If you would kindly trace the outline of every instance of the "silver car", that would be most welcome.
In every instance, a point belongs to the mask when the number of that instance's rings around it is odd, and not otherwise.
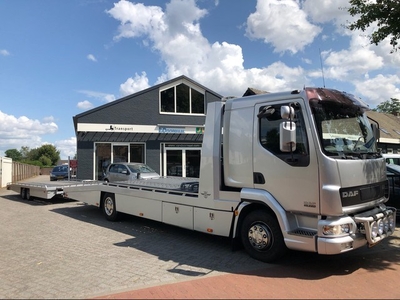
[[[143,179],[158,178],[161,176],[157,173],[151,168],[145,164],[141,163],[113,163],[108,166],[104,179],[105,182],[128,181],[138,179]]]

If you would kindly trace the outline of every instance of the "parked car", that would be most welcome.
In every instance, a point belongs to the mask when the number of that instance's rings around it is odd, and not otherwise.
[[[55,167],[54,167],[50,173],[50,181],[54,181],[68,179],[68,165],[60,165]]]
[[[161,176],[150,167],[145,164],[141,163],[113,163],[108,166],[105,175],[104,180],[105,182],[128,181],[136,179],[145,179],[158,178]]]
[[[384,157],[387,164],[391,164],[400,165],[400,154],[382,154],[383,158]]]
[[[390,196],[389,200],[386,204],[397,208],[400,209],[400,165],[394,164],[387,164],[386,168],[387,170],[387,175],[389,182]]]

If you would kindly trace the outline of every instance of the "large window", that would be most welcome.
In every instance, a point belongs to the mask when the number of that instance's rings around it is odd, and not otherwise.
[[[289,164],[295,166],[306,166],[309,164],[308,145],[304,122],[300,107],[301,106],[295,107],[295,116],[293,121],[296,125],[296,149],[292,152],[282,152],[280,149],[280,131],[279,129],[280,123],[284,121],[281,117],[280,112],[281,105],[273,105],[273,113],[267,116],[260,118],[259,125],[259,139],[260,143],[264,148]],[[261,112],[265,107],[260,107]],[[288,103],[284,105],[291,105]]]
[[[193,88],[183,83],[181,83],[174,86],[168,88],[164,90],[160,91],[160,109],[161,113],[188,114],[205,114],[205,103],[204,94]]]
[[[95,180],[103,180],[104,175],[109,164],[117,162],[136,162],[145,163],[145,144],[115,143],[96,143],[95,152]]]

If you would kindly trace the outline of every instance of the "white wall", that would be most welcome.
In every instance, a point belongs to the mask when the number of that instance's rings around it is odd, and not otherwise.
[[[11,183],[12,181],[12,159],[10,158],[4,157],[0,157],[0,188],[8,186],[7,185],[7,183]]]

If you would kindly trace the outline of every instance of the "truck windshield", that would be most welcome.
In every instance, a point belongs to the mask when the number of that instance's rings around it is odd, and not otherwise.
[[[377,153],[375,138],[370,124],[365,113],[366,105],[360,100],[349,94],[327,89],[313,89],[307,91],[316,126],[323,151],[326,155],[334,156],[338,156],[342,158],[368,158],[369,155]]]

